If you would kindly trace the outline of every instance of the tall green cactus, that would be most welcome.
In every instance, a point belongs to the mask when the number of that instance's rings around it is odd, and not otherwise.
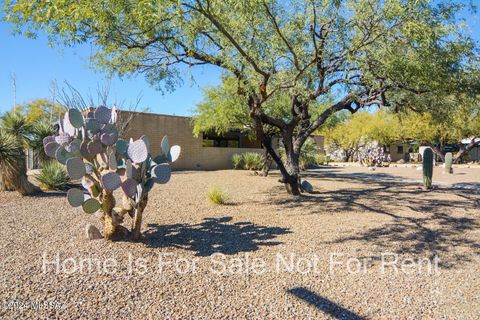
[[[431,189],[432,187],[433,166],[433,152],[431,148],[428,148],[424,150],[423,157],[423,179],[424,185],[427,189]]]
[[[453,174],[453,156],[451,152],[447,152],[445,156],[445,172],[451,174]]]
[[[175,161],[179,156],[181,150],[179,146],[170,146],[166,136],[161,142],[161,154],[155,157],[150,154],[150,144],[148,138],[144,136],[137,140],[128,142],[118,137],[118,131],[115,125],[117,117],[116,110],[102,106],[81,112],[75,109],[69,109],[64,118],[59,120],[59,130],[58,135],[44,138],[44,148],[47,155],[66,165],[69,176],[73,179],[82,179],[83,189],[72,188],[67,194],[68,202],[75,207],[81,207],[87,213],[94,213],[101,210],[104,227],[104,237],[109,240],[130,235],[134,239],[138,239],[140,235],[142,215],[148,201],[148,193],[155,183],[165,184],[169,181],[171,173],[170,163]],[[126,214],[130,215],[134,219],[131,232],[121,224]],[[122,201],[116,201],[114,194],[115,189],[121,191]]]

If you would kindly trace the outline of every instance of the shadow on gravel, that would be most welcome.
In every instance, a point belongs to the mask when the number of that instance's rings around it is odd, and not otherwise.
[[[46,192],[42,191],[38,190],[40,191],[35,192],[34,197],[43,198],[47,198],[54,197],[52,198],[61,197],[66,197],[67,193],[66,191],[48,191]]]
[[[466,232],[480,228],[480,219],[476,216],[467,215],[467,210],[478,209],[480,204],[480,192],[473,190],[463,190],[452,188],[437,188],[431,191],[424,191],[415,184],[398,182],[387,179],[362,179],[358,177],[337,177],[333,179],[349,183],[350,187],[329,191],[321,191],[317,194],[303,195],[297,199],[283,195],[281,187],[270,190],[270,196],[267,202],[286,209],[300,208],[303,215],[345,214],[357,211],[359,216],[365,213],[372,213],[390,217],[390,220],[372,228],[349,235],[340,236],[326,243],[331,244],[338,243],[365,242],[376,246],[385,252],[410,255],[432,259],[437,255],[440,261],[439,266],[445,268],[453,268],[458,264],[472,261],[474,257],[480,255],[480,242],[474,237],[469,236]]]
[[[326,298],[322,297],[311,291],[302,287],[298,287],[287,290],[287,292],[315,307],[319,310],[336,319],[357,320],[366,319],[360,316],[353,312]]]
[[[221,218],[207,218],[201,223],[192,225],[184,224],[163,225],[153,224],[148,224],[148,228],[144,235],[143,242],[147,245],[153,247],[173,247],[196,251],[196,256],[209,256],[215,253],[230,254],[236,254],[240,252],[246,252],[258,250],[262,246],[272,246],[282,244],[278,241],[272,241],[279,235],[290,233],[289,229],[277,227],[271,227],[256,225],[249,222],[228,223],[233,219],[230,217],[223,217]]]

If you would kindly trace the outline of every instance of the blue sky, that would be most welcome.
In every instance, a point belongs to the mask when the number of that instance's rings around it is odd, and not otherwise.
[[[13,93],[10,73],[15,73],[17,85],[17,104],[40,98],[52,98],[49,88],[52,80],[56,80],[59,87],[64,86],[65,80],[84,95],[95,94],[97,87],[110,83],[110,99],[119,101],[134,102],[141,96],[140,109],[147,108],[152,112],[168,114],[185,115],[190,115],[195,106],[202,98],[202,87],[220,84],[220,69],[212,67],[193,68],[192,73],[195,83],[189,79],[185,79],[184,84],[172,93],[163,94],[150,86],[141,75],[137,77],[120,79],[116,78],[108,80],[105,74],[94,71],[89,64],[89,56],[91,52],[91,47],[87,45],[64,48],[49,48],[47,38],[41,35],[36,39],[29,39],[11,33],[11,26],[0,21],[0,113],[10,109],[13,104]],[[467,18],[470,30],[475,38],[480,41],[480,23],[477,15],[464,14]]]
[[[38,98],[52,98],[49,88],[52,80],[56,80],[59,87],[66,87],[64,83],[66,81],[85,96],[91,93],[94,97],[98,86],[110,85],[109,99],[123,101],[127,104],[136,102],[139,95],[141,96],[140,109],[149,107],[150,112],[181,115],[189,115],[194,107],[202,98],[202,87],[220,84],[220,70],[215,67],[209,67],[195,68],[191,70],[195,83],[186,77],[183,85],[172,93],[162,93],[154,89],[144,80],[143,76],[122,79],[116,78],[109,80],[106,75],[93,70],[89,64],[90,46],[86,45],[65,48],[61,47],[49,48],[46,36],[40,36],[36,39],[30,39],[11,33],[11,26],[4,22],[0,22],[0,93],[0,113],[10,109],[13,104],[13,93],[11,77],[12,72],[16,74],[17,94],[17,104]]]

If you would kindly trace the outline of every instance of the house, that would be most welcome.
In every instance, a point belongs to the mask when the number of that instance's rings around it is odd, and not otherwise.
[[[255,152],[265,154],[260,142],[256,140],[252,140],[246,135],[238,131],[233,131],[221,136],[211,133],[206,133],[198,137],[193,136],[192,118],[188,117],[147,113],[122,111],[120,115],[122,121],[129,121],[126,129],[122,136],[127,139],[131,138],[138,139],[143,135],[147,135],[150,141],[152,154],[158,154],[160,151],[160,144],[163,136],[167,135],[171,145],[180,145],[182,149],[181,157],[171,166],[175,169],[180,170],[210,170],[227,169],[232,168],[231,158],[236,153]]]
[[[247,152],[255,152],[264,155],[265,152],[260,141],[245,134],[238,130],[232,130],[226,134],[220,135],[213,133],[205,133],[197,137],[193,135],[192,118],[188,117],[138,112],[133,112],[123,111],[120,115],[123,121],[128,121],[128,125],[123,136],[128,139],[130,138],[137,139],[144,135],[148,136],[150,141],[153,155],[159,153],[161,140],[165,134],[168,136],[171,145],[179,144],[183,150],[181,156],[173,165],[173,169],[184,170],[211,170],[230,169],[233,167],[231,159],[234,154],[241,154]],[[311,135],[315,142],[320,153],[324,153],[324,141],[323,136]]]
[[[468,156],[469,161],[480,161],[480,145],[477,145],[477,146],[473,148],[469,151]],[[466,146],[472,142],[472,139],[464,139],[460,142]],[[480,140],[480,138],[476,138],[475,142]]]

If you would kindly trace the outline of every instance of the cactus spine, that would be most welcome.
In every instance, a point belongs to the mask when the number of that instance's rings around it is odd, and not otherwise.
[[[432,149],[428,148],[424,150],[423,157],[423,179],[424,185],[427,189],[431,189],[432,187],[433,166],[433,153]]]
[[[445,172],[451,174],[453,174],[453,156],[451,152],[448,152],[445,156]]]

